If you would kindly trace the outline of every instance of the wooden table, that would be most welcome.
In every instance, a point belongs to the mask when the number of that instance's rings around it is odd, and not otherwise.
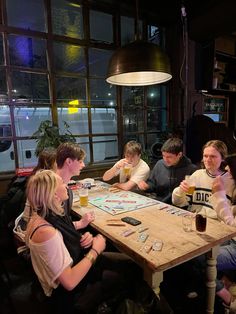
[[[122,252],[127,254],[143,269],[145,278],[149,285],[158,293],[160,284],[163,279],[163,272],[202,254],[207,253],[207,277],[206,281],[207,289],[207,306],[206,313],[213,313],[214,309],[215,293],[215,281],[217,272],[216,267],[216,258],[218,250],[220,244],[233,237],[236,236],[236,229],[218,221],[212,219],[208,219],[206,232],[202,234],[196,232],[193,223],[193,231],[189,232],[185,232],[182,227],[182,217],[177,215],[166,212],[166,209],[161,210],[154,206],[147,207],[113,216],[106,212],[90,204],[81,212],[78,201],[73,206],[73,210],[80,215],[87,211],[94,210],[96,218],[91,225],[100,233],[112,241],[115,246]],[[149,236],[144,245],[151,246],[154,240],[158,239],[163,241],[163,247],[160,252],[152,250],[148,253],[141,249],[144,244],[138,241],[138,228],[141,226],[148,227]],[[119,219],[125,216],[131,216],[141,221],[142,225],[134,227],[126,224],[126,226],[107,226],[107,220],[112,219]],[[121,235],[123,230],[130,228],[136,232],[127,237]],[[104,189],[101,191],[90,191],[91,195],[105,193],[111,193]],[[163,202],[162,206],[167,206]]]

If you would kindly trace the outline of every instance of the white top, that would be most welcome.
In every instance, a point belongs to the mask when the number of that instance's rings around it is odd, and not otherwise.
[[[146,162],[141,159],[140,159],[137,165],[136,166],[131,168],[131,175],[129,180],[133,181],[136,184],[140,183],[139,182],[144,180],[145,181],[148,179],[150,171],[150,169]],[[120,175],[120,183],[123,183],[127,181],[126,177],[123,171],[123,168],[121,168],[119,172],[117,174],[119,173]],[[117,163],[113,166],[115,167]]]
[[[47,296],[51,296],[53,289],[57,288],[60,283],[56,280],[67,267],[72,265],[73,261],[63,241],[61,233],[57,229],[52,238],[44,242],[38,243],[33,242],[30,238],[28,244],[30,251],[32,263],[34,270],[37,275],[44,292]]]
[[[219,219],[223,220],[226,224],[236,227],[236,216],[235,218],[236,212],[236,205],[232,205],[230,201],[228,200],[224,191],[218,191],[213,194],[210,199],[217,213]]]
[[[207,216],[211,218],[217,219],[217,214],[214,208],[213,204],[211,200],[212,192],[212,185],[215,177],[211,176],[207,173],[206,169],[201,169],[196,171],[191,175],[191,179],[195,184],[195,190],[192,197],[192,202],[191,211],[196,212],[200,208],[205,207]],[[191,198],[182,191],[180,187],[178,187],[173,190],[172,197],[172,201],[174,205],[181,207],[188,206],[191,202]],[[224,183],[226,196],[230,203],[233,194],[234,186],[234,181],[231,176],[227,171],[226,173],[221,176]]]
[[[215,192],[210,198],[211,203],[212,203],[214,208],[217,213],[219,219],[223,221],[224,223],[234,227],[236,227],[236,205],[232,205],[230,201],[228,200],[226,196],[225,191],[217,191],[219,192]],[[236,237],[232,238],[236,241]]]

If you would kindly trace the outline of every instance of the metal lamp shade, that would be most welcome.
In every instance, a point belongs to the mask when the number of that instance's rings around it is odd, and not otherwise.
[[[137,40],[115,51],[111,58],[109,63],[107,77],[106,81],[111,84],[117,85],[130,86],[140,86],[157,84],[165,82],[171,79],[172,77],[170,69],[170,65],[168,57],[164,53],[158,46],[152,43],[143,41],[141,40]]]

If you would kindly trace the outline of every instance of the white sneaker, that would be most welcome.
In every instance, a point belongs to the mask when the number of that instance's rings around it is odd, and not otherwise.
[[[198,297],[198,293],[196,291],[192,291],[187,294],[187,298],[192,299],[197,298]]]

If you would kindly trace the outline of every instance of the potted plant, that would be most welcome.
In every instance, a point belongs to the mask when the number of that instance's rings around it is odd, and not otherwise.
[[[36,140],[36,144],[37,143],[36,147],[35,154],[38,157],[39,154],[43,149],[51,147],[53,148],[57,148],[61,143],[66,142],[76,142],[75,136],[70,132],[68,123],[64,121],[65,134],[60,134],[60,130],[58,126],[52,124],[51,120],[46,120],[41,122],[37,131],[33,133],[32,137],[37,139]]]

